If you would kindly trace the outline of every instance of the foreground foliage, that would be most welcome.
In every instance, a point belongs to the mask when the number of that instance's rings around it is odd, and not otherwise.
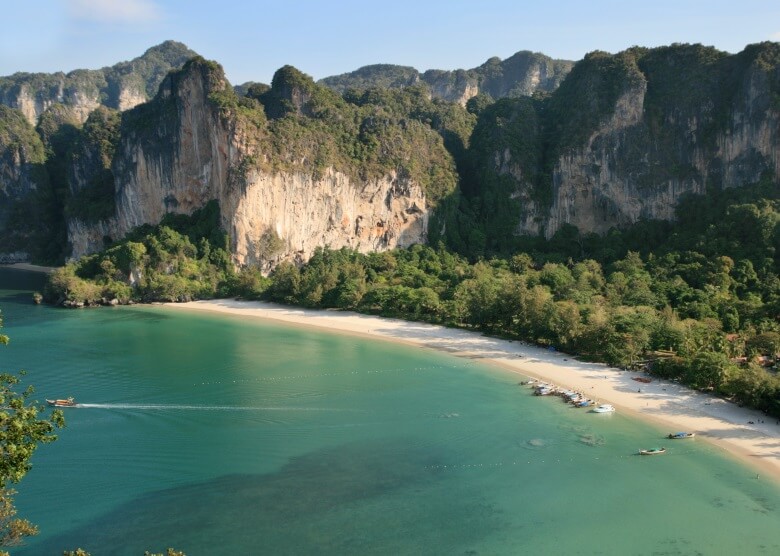
[[[17,391],[23,371],[19,376],[5,373],[0,374],[0,547],[18,546],[25,538],[37,534],[38,528],[27,520],[16,517],[17,512],[13,502],[14,491],[7,485],[20,482],[32,466],[31,459],[38,446],[56,440],[56,436],[53,432],[55,428],[64,426],[62,411],[55,410],[45,419],[38,418],[42,408],[28,401],[34,390],[31,385],[21,391]],[[8,344],[8,337],[0,334],[0,344]],[[8,553],[0,550],[0,556]]]

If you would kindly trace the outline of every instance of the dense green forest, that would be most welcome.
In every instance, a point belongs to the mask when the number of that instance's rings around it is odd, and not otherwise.
[[[780,352],[780,283],[777,254],[780,249],[780,199],[771,179],[753,186],[688,197],[679,205],[675,222],[648,221],[604,236],[579,234],[575,227],[564,228],[550,240],[525,237],[525,249],[507,257],[468,259],[444,248],[419,245],[389,252],[363,254],[348,250],[321,249],[302,267],[283,262],[268,278],[255,268],[234,269],[229,256],[227,236],[218,228],[219,208],[214,202],[190,217],[169,215],[159,226],[138,228],[130,237],[99,254],[88,256],[55,272],[45,292],[48,301],[73,305],[185,300],[231,296],[322,308],[338,308],[467,328],[504,337],[520,339],[622,367],[648,366],[651,372],[780,416],[780,380],[772,366]]]

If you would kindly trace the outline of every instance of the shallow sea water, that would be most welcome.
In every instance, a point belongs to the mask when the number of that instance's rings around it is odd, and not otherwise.
[[[18,487],[17,505],[21,514],[40,526],[41,534],[12,555],[54,555],[78,546],[99,555],[138,555],[172,546],[192,556],[222,554],[618,554],[780,554],[780,489],[701,440],[664,442],[665,431],[621,415],[599,415],[569,407],[556,399],[534,398],[518,377],[476,361],[406,346],[222,316],[142,306],[71,311],[31,305],[30,290],[39,288],[36,275],[0,269],[0,305],[11,344],[0,349],[0,369],[12,372],[24,368],[38,399],[73,396],[84,406],[66,410],[67,425],[56,442],[36,451],[33,469]],[[641,458],[636,450],[666,444],[668,454]]]

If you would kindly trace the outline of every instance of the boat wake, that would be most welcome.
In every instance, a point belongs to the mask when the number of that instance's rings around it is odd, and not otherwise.
[[[114,403],[98,404],[80,403],[73,407],[91,409],[130,410],[140,410],[163,411],[169,410],[184,411],[301,411],[324,412],[354,412],[359,410],[332,408],[302,407],[266,407],[244,406],[220,406],[198,405],[172,404],[136,404]]]

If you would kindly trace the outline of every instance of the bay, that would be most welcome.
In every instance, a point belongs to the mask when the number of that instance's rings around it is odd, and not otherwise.
[[[0,349],[2,372],[25,369],[38,399],[74,396],[83,406],[66,410],[67,425],[55,443],[38,448],[31,471],[18,486],[17,504],[20,514],[40,526],[41,534],[12,555],[61,554],[64,549],[84,548],[94,555],[138,555],[172,546],[191,556],[221,554],[718,554],[780,554],[780,488],[699,439],[671,443],[665,456],[639,457],[636,450],[661,444],[666,431],[621,415],[598,415],[571,408],[555,399],[535,399],[515,375],[462,358],[401,345],[217,315],[192,314],[153,306],[68,310],[32,305],[30,291],[40,288],[40,276],[0,268],[0,305],[11,344]]]

